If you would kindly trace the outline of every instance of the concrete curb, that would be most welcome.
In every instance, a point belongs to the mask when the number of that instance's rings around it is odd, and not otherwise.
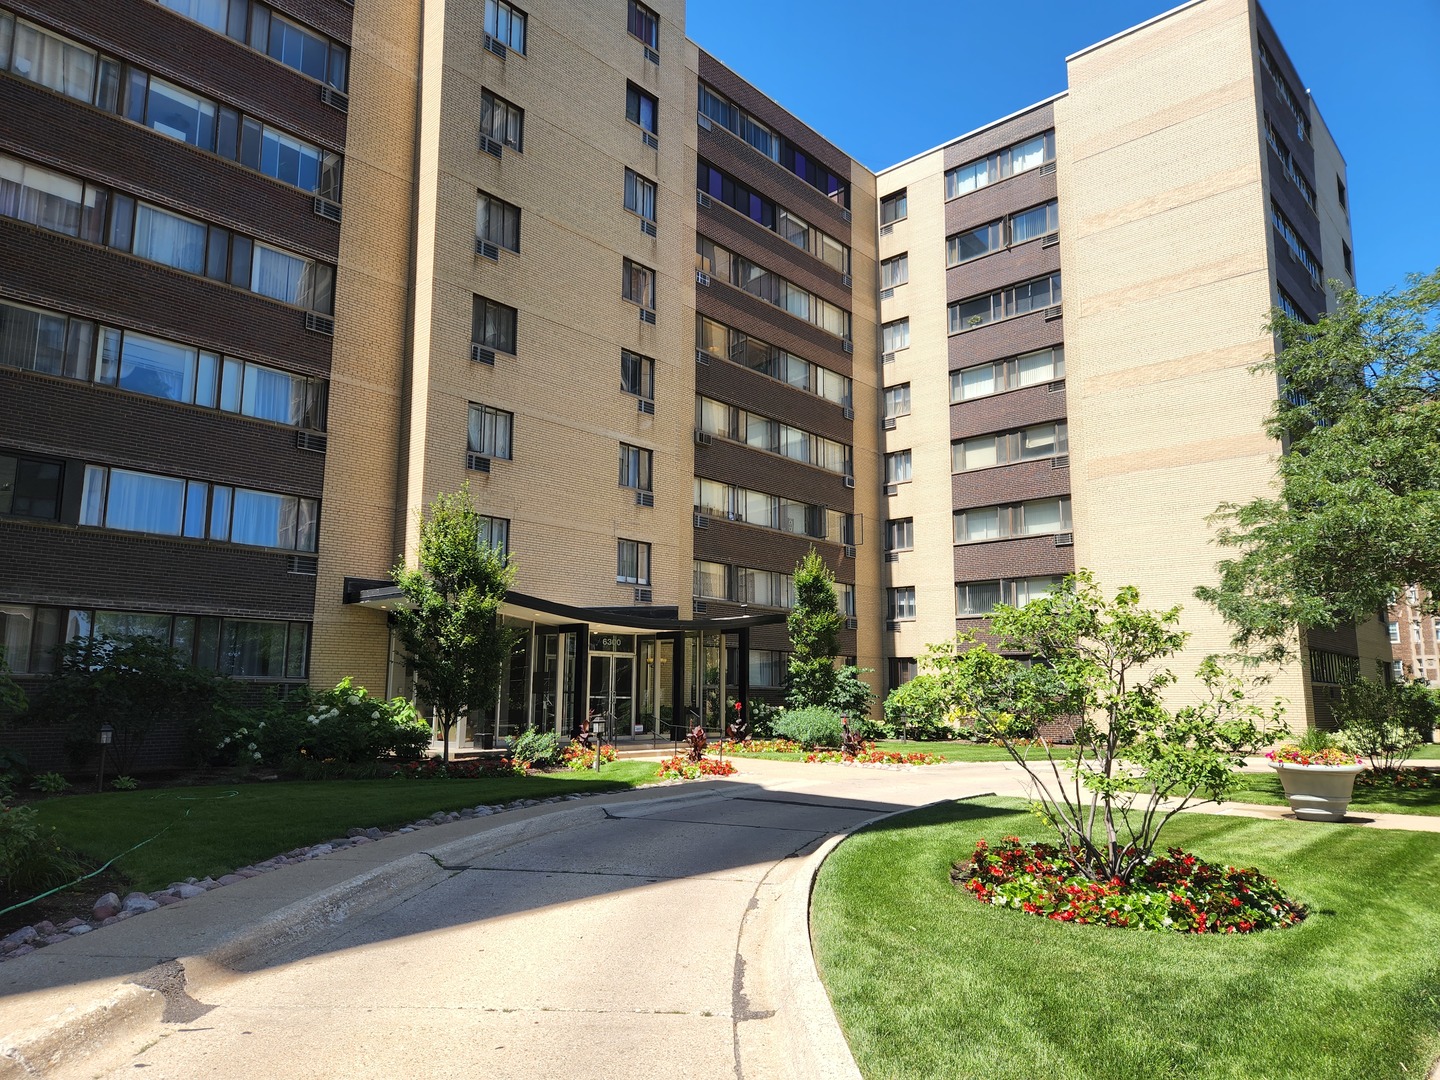
[[[73,1065],[98,1052],[120,1035],[159,1024],[167,1004],[161,992],[130,983],[113,987],[87,1007],[72,1007],[34,1027],[7,1035],[0,1042],[0,1078],[20,1080],[42,1075],[62,1065]]]

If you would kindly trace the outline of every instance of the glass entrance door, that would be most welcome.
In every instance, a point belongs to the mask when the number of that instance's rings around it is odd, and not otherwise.
[[[591,635],[591,646],[588,715],[601,716],[606,720],[605,736],[607,740],[631,734],[633,725],[635,684],[635,639],[633,635],[596,635]]]

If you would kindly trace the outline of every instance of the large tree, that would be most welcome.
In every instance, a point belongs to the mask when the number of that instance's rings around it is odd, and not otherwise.
[[[500,609],[514,576],[507,553],[481,541],[480,518],[466,484],[458,493],[440,493],[421,522],[417,567],[396,564],[391,576],[410,604],[394,612],[395,629],[413,664],[420,697],[433,708],[442,732],[444,761],[449,761],[450,736],[459,718],[471,707],[485,708],[495,701],[501,678],[502,664],[510,649],[513,634],[500,622]]]
[[[794,605],[786,621],[792,649],[788,666],[789,682],[787,701],[792,707],[801,708],[815,706],[830,707],[835,694],[837,673],[834,662],[839,650],[838,637],[842,622],[837,603],[834,576],[813,546],[795,569],[793,581]]]
[[[1439,269],[1394,293],[1366,299],[1351,291],[1341,295],[1336,311],[1313,326],[1276,312],[1271,322],[1280,348],[1261,368],[1276,373],[1281,392],[1268,423],[1268,432],[1288,446],[1278,465],[1278,494],[1241,505],[1225,504],[1217,510],[1218,542],[1235,554],[1219,563],[1219,584],[1195,590],[1236,628],[1236,646],[1280,651],[1293,626],[1327,628],[1373,616],[1405,585],[1419,583],[1440,597],[1440,320],[1440,273]]]

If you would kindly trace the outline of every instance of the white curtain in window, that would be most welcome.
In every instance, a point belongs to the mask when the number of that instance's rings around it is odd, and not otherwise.
[[[0,156],[0,215],[37,225],[48,230],[75,236],[79,234],[84,185],[78,180],[4,156]]]
[[[1041,135],[1012,148],[1011,153],[1012,175],[1038,167],[1044,162],[1045,154],[1045,136]]]
[[[308,264],[307,260],[257,242],[254,246],[251,288],[255,293],[292,304],[299,303],[303,278]]]
[[[1026,503],[1023,508],[1023,533],[1028,534],[1046,533],[1059,531],[1062,527],[1062,506],[1060,500]]]
[[[65,42],[31,25],[16,21],[11,68],[17,75],[78,100],[89,102],[92,98],[96,57],[93,52]]]
[[[243,379],[242,414],[289,424],[298,423],[304,407],[304,382],[286,373],[254,364],[246,364]]]
[[[230,538],[233,543],[267,547],[293,548],[296,523],[296,500],[291,497],[238,488],[234,490],[232,523]]]
[[[109,472],[108,491],[105,503],[105,524],[107,528],[166,535],[180,535],[181,531],[185,484],[182,480],[112,468]],[[90,472],[87,468],[87,487]]]
[[[225,33],[227,26],[228,0],[159,0],[162,5],[215,31]]]
[[[27,605],[0,605],[0,646],[3,646],[7,666],[13,671],[26,672],[30,670],[30,655],[34,609]]]
[[[198,274],[204,272],[206,227],[198,222],[140,203],[137,207],[133,253],[143,258],[188,272]]]

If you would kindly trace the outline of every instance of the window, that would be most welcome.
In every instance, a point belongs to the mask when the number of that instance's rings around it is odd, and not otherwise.
[[[618,543],[616,582],[638,585],[650,585],[650,569],[651,547],[649,543],[620,539]]]
[[[512,458],[513,413],[482,405],[470,404],[469,411],[467,449],[472,453],[488,457],[508,460]]]
[[[887,589],[887,620],[892,621],[912,620],[916,618],[916,591],[914,587],[894,587]]]
[[[316,548],[319,503],[315,500],[89,464],[85,469],[79,524],[126,531],[220,541],[244,545],[314,552]]]
[[[1342,241],[1342,259],[1344,268],[1347,274],[1352,277],[1354,276],[1353,259],[1353,253],[1350,245],[1346,242]]]
[[[882,197],[880,204],[880,221],[881,225],[889,224],[908,217],[907,200],[907,190],[903,189],[898,192]]]
[[[729,360],[796,388],[824,398],[836,404],[847,405],[851,403],[852,381],[849,377],[812,363],[742,332],[726,326],[704,315],[696,315],[696,349],[716,358]]]
[[[646,400],[654,400],[654,382],[655,364],[654,360],[622,349],[621,358],[621,382],[623,391]]]
[[[516,253],[520,250],[520,222],[521,212],[519,208],[480,190],[477,200],[476,240],[488,242]]]
[[[1412,622],[1412,640],[1417,645],[1422,644],[1422,640],[1421,624],[1417,619]]]
[[[910,414],[911,409],[910,383],[905,383],[884,389],[883,417],[892,418]]]
[[[890,689],[895,689],[914,679],[918,672],[917,661],[911,657],[891,657],[888,663],[888,685]]]
[[[1297,232],[1276,204],[1272,202],[1272,220],[1277,233],[1290,252],[1292,258],[1303,266],[1316,286],[1320,287],[1321,277],[1321,270],[1319,262],[1309,248],[1300,238]]]
[[[730,599],[745,603],[768,607],[785,608],[792,607],[794,602],[792,580],[789,574],[741,567],[733,567],[734,589]]]
[[[295,255],[256,241],[253,246],[253,266],[250,285],[252,291],[282,302],[328,314],[333,313],[333,288],[335,271],[333,266]]]
[[[1337,189],[1337,197],[1340,208],[1348,213],[1347,188],[1345,183],[1342,178],[1337,175],[1336,179]]]
[[[653,451],[621,443],[619,451],[619,486],[645,492],[652,492],[652,469]]]
[[[1065,372],[1063,347],[1057,346],[1012,358],[952,372],[950,376],[950,397],[952,403],[969,400],[1024,387],[1063,379]]]
[[[909,347],[910,328],[908,317],[887,323],[882,326],[882,353],[893,353]]]
[[[524,110],[487,90],[481,92],[480,133],[500,144],[519,152],[523,151]]]
[[[212,149],[215,145],[215,127],[216,107],[214,103],[157,78],[150,77],[142,122],[145,126],[177,140],[205,149]]]
[[[908,253],[904,253],[881,262],[881,289],[889,289],[908,283]]]
[[[1359,675],[1360,660],[1356,657],[1314,648],[1309,649],[1310,668],[1312,682],[1326,684],[1345,685],[1354,681]]]
[[[527,17],[524,12],[503,0],[486,0],[484,29],[487,34],[512,50],[523,55],[526,51],[526,39]]]
[[[625,172],[624,206],[628,210],[651,222],[656,221],[656,184],[627,168]]]
[[[846,339],[850,337],[851,321],[850,312],[803,289],[765,268],[731,252],[705,237],[696,235],[696,270],[726,282],[834,335]]]
[[[472,342],[502,352],[514,355],[517,350],[516,332],[517,322],[517,310],[476,295],[472,303]]]
[[[107,192],[68,176],[4,155],[0,153],[0,215],[31,224],[46,230],[98,242],[102,235]]]
[[[252,4],[250,44],[286,66],[339,90],[345,90],[347,79],[348,53],[344,47],[330,41],[319,33],[265,9],[260,4]]]
[[[1054,233],[1058,230],[1058,204],[1055,199],[1047,203],[1013,215],[1009,219],[1009,240],[1013,246]]]
[[[119,72],[114,61],[100,61],[94,51],[73,41],[18,18],[8,12],[0,11],[0,72],[7,71],[21,78],[83,102],[113,110]]]
[[[628,13],[627,26],[629,33],[654,50],[658,50],[659,38],[659,17],[650,9],[636,0],[628,0]]]
[[[645,131],[658,136],[658,100],[652,95],[642,90],[633,83],[627,83],[626,114],[628,120],[638,125]]]
[[[226,32],[229,6],[228,0],[159,0],[161,5],[222,34]]]
[[[749,655],[749,681],[752,686],[772,688],[784,687],[788,672],[787,657],[785,653],[777,650],[763,650],[751,649]]]
[[[0,515],[11,515],[49,520],[56,520],[59,515],[63,466],[60,462],[26,456],[0,453]]]
[[[656,308],[655,285],[655,271],[625,258],[623,262],[623,273],[622,294],[624,299],[637,304],[642,308],[653,312]]]
[[[1390,644],[1399,644],[1401,639],[1399,623],[1392,621],[1387,623],[1388,636]]]
[[[1057,273],[1015,285],[988,295],[948,305],[949,333],[959,333],[993,322],[1061,305],[1061,274]]]
[[[958,544],[1031,535],[1050,534],[1068,530],[1071,526],[1071,499],[1067,496],[1002,506],[986,507],[957,511],[954,515],[954,542]]]
[[[912,477],[912,465],[911,452],[909,449],[885,454],[885,484],[896,484],[910,481]]]
[[[696,414],[696,428],[711,434],[741,442],[754,449],[773,453],[841,475],[850,475],[851,448],[846,444],[817,435],[769,417],[697,395]]]
[[[1063,579],[1057,576],[1047,576],[1018,579],[992,581],[956,582],[956,617],[984,616],[992,613],[996,605],[1002,603],[1018,607],[1046,595],[1057,587]]]
[[[693,565],[693,594],[698,597],[718,599],[727,599],[729,595],[727,582],[728,576],[728,567],[722,563],[694,560]]]
[[[970,438],[952,443],[952,472],[961,472],[1043,458],[1049,458],[1068,453],[1068,425],[1063,421],[1030,427],[1016,431]]]
[[[694,483],[694,509],[698,513],[791,534],[829,540],[838,543],[856,543],[856,530],[853,516],[836,510],[696,476]]]
[[[202,223],[140,202],[137,206],[132,253],[142,258],[196,275],[205,272],[207,228]],[[293,276],[289,268],[274,275],[260,275],[257,265],[256,281],[272,282],[280,275],[287,279],[274,298],[290,300],[295,289],[289,278]],[[295,258],[276,251],[275,257],[289,259]]]
[[[889,519],[885,526],[885,550],[892,551],[912,550],[914,546],[913,518]]]
[[[701,158],[697,162],[697,191],[743,214],[761,226],[777,233],[789,243],[805,251],[840,274],[848,274],[850,269],[850,248],[741,181]]]
[[[478,515],[477,542],[481,547],[488,547],[508,559],[509,549],[510,520],[486,515]]]
[[[1055,132],[1050,131],[1031,138],[983,158],[949,170],[945,173],[946,199],[952,199],[990,185],[1011,176],[1020,174],[1055,161]]]
[[[1259,59],[1264,70],[1271,75],[1278,98],[1289,110],[1296,125],[1295,129],[1297,137],[1302,142],[1306,140],[1309,128],[1307,111],[1300,103],[1301,99],[1291,89],[1278,63],[1264,42],[1259,43]]]
[[[1264,118],[1264,129],[1268,144],[1281,161],[1285,175],[1296,188],[1311,210],[1316,210],[1315,194],[1311,185],[1301,171],[1284,140],[1276,130],[1267,113]]]

